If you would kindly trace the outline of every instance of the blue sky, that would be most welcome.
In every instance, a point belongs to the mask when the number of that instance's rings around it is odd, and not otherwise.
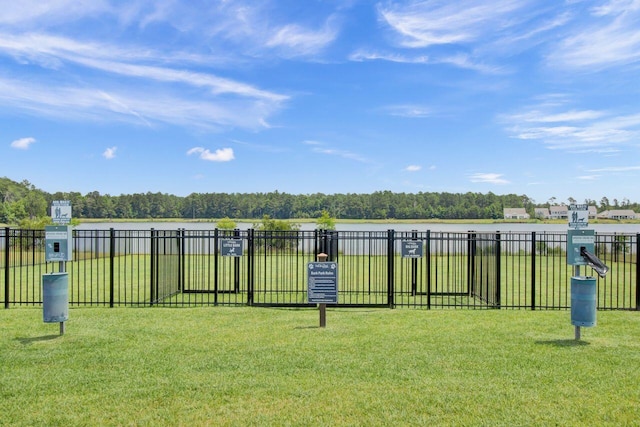
[[[245,193],[279,191],[295,194],[397,192],[482,192],[526,194],[539,204],[554,199],[640,201],[640,0],[547,0],[438,1],[278,0],[216,1],[0,0],[0,175],[19,181],[26,179],[44,191],[97,191],[114,195],[152,191],[185,196],[193,192]]]

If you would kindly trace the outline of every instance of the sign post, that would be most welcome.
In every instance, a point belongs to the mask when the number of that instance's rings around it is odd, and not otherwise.
[[[59,274],[43,275],[43,318],[45,322],[50,323],[60,322],[60,335],[65,334],[65,322],[68,318],[68,275],[66,271],[66,262],[72,260],[73,247],[72,230],[70,224],[72,217],[71,201],[66,200],[62,201],[53,201],[51,207],[51,218],[54,225],[45,227],[45,262],[59,262]]]
[[[320,328],[326,327],[326,306],[328,303],[337,304],[338,300],[337,262],[326,262],[327,254],[322,253],[317,255],[318,262],[310,262],[307,266],[308,288],[308,303],[319,303]]]

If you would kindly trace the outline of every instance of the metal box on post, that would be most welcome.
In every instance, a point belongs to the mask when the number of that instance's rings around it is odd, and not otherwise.
[[[62,272],[60,273],[51,273],[42,275],[43,283],[43,321],[46,323],[57,323],[67,321],[69,316],[68,309],[68,273]]]
[[[575,326],[584,327],[592,327],[596,325],[597,300],[596,287],[596,277],[591,277],[580,276],[571,278],[571,324]]]
[[[72,261],[72,227],[65,225],[61,225],[57,226],[45,226],[45,262],[66,261]]]
[[[591,229],[569,229],[567,237],[567,265],[587,265],[587,261],[581,253],[582,248],[590,253],[595,253],[595,232]]]

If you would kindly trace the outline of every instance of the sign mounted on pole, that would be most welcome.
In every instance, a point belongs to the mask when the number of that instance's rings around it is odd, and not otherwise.
[[[311,262],[307,264],[308,290],[308,302],[311,303],[338,304],[338,283],[337,276],[338,270],[336,262]]]
[[[568,226],[575,229],[582,228],[586,228],[588,225],[588,204],[572,204],[569,208],[569,219]]]
[[[69,224],[72,217],[72,213],[71,202],[67,200],[68,201],[53,201],[51,207],[51,214],[52,220],[54,224],[65,225]]]
[[[239,239],[221,239],[221,255],[224,256],[238,257],[242,256],[243,252],[243,241]]]
[[[422,258],[423,254],[423,242],[420,240],[403,240],[402,243],[402,258]]]

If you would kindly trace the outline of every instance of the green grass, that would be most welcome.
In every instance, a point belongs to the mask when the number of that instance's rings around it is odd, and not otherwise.
[[[503,425],[635,425],[640,418],[640,340],[640,312],[599,312],[596,328],[582,328],[582,341],[575,341],[567,312],[441,310],[437,311],[329,309],[326,329],[318,328],[318,312],[310,309],[205,308],[173,309],[97,308],[71,309],[65,335],[59,337],[57,324],[43,324],[41,309],[0,310],[0,412],[2,425],[46,426],[103,425]]]

